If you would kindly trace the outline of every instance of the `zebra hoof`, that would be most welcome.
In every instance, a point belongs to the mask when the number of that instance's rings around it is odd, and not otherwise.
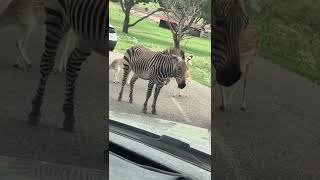
[[[15,68],[19,70],[23,70],[24,69],[17,64],[15,64],[11,66],[14,68]]]
[[[142,113],[147,114],[147,110],[148,109],[144,108],[142,109]]]
[[[226,108],[224,105],[222,105],[218,108],[223,111],[227,109]]]
[[[39,113],[39,115],[35,115],[31,113],[28,117],[28,121],[27,122],[28,124],[33,126],[37,126],[40,120],[41,116]]]
[[[133,99],[129,99],[129,103],[133,104],[131,103],[133,103]]]
[[[156,110],[152,110],[152,114],[154,115],[158,115],[157,114]]]
[[[32,64],[27,64],[27,68],[28,70],[32,69]]]
[[[74,120],[70,121],[66,120],[63,122],[63,125],[60,129],[64,131],[72,133],[73,131],[74,133]]]
[[[119,97],[118,100],[118,102],[121,102],[122,101],[122,97]]]
[[[246,108],[245,107],[241,107],[240,110],[244,112],[246,111]]]

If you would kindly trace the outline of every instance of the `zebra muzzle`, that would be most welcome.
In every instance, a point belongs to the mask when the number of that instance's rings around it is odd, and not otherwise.
[[[184,80],[182,81],[178,84],[178,88],[181,89],[183,89],[186,85],[185,81]]]

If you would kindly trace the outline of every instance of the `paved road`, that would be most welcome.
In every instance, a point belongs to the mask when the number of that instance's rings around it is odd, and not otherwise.
[[[216,162],[214,162],[216,180],[224,179],[261,180],[269,180],[286,179],[290,180],[299,179],[320,179],[320,113],[319,109],[320,97],[320,87],[315,85],[300,77],[262,59],[259,58],[249,78],[248,91],[248,112],[242,112],[239,110],[240,106],[240,97],[238,92],[238,98],[234,99],[232,109],[226,112],[221,112],[218,108],[220,101],[220,93],[217,91],[214,102],[216,114],[214,118],[214,123],[215,129],[212,137],[215,142],[214,146],[216,150]]]
[[[158,98],[157,105],[157,118],[159,118],[179,122],[189,124],[207,129],[210,128],[211,122],[211,95],[210,88],[204,86],[198,83],[193,81],[191,82],[189,91],[190,95],[189,97],[180,97],[174,98],[173,95],[177,87],[176,81],[171,81],[168,85],[163,87]],[[134,94],[134,101],[132,105],[128,103],[128,99],[129,86],[126,86],[124,92],[123,96],[123,100],[120,104],[117,100],[121,85],[113,83],[113,75],[114,71],[110,70],[109,73],[109,105],[110,111],[114,111],[130,113],[135,114],[142,114],[141,110],[145,99],[146,94],[146,90],[148,81],[138,79],[135,85]],[[110,60],[109,64],[116,58],[120,58],[124,55],[114,52],[109,53]],[[147,116],[155,116],[151,114],[151,105],[153,100],[153,96],[149,99],[148,110]],[[123,72],[121,71],[119,79],[122,79]]]
[[[103,152],[106,142],[105,120],[107,100],[107,91],[105,59],[97,55],[92,55],[84,65],[80,76],[79,87],[76,96],[76,116],[77,120],[76,131],[73,135],[59,130],[59,128],[63,120],[62,106],[64,95],[64,76],[60,74],[53,74],[49,80],[43,108],[43,119],[38,127],[31,127],[25,123],[26,117],[31,108],[30,105],[33,90],[38,82],[39,72],[39,61],[42,50],[42,44],[41,40],[44,36],[43,27],[35,31],[27,44],[28,48],[28,53],[34,62],[34,69],[30,72],[23,72],[12,68],[11,66],[15,61],[18,54],[14,42],[18,32],[14,27],[1,31],[0,36],[1,61],[0,62],[0,80],[1,84],[0,93],[0,155],[7,156],[36,159],[62,164],[68,164],[98,169],[103,169]]]

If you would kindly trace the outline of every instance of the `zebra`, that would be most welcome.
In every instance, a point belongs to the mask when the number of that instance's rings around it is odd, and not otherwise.
[[[212,56],[213,64],[216,76],[214,80],[213,89],[217,83],[220,87],[222,98],[222,103],[220,107],[221,111],[231,104],[230,103],[233,94],[235,90],[232,91],[229,98],[229,102],[226,103],[224,91],[222,86],[229,87],[235,84],[239,80],[242,75],[241,67],[240,52],[240,36],[242,32],[246,29],[249,23],[249,18],[244,7],[244,3],[243,0],[215,0],[213,3],[212,18],[213,16],[213,35],[212,39],[213,43],[212,48]],[[245,110],[245,102],[244,97],[247,78],[248,68],[246,68],[245,71],[244,83],[243,100],[243,104],[240,110]]]
[[[121,101],[124,87],[126,83],[128,74],[132,70],[134,74],[130,81],[129,103],[133,103],[133,88],[136,81],[139,78],[146,80],[149,80],[147,92],[145,102],[144,101],[142,112],[147,114],[147,104],[149,99],[151,95],[154,84],[156,84],[153,102],[152,105],[152,114],[157,115],[156,106],[157,99],[161,89],[165,84],[168,77],[174,77],[178,85],[178,88],[182,89],[186,86],[185,77],[184,75],[186,71],[186,62],[182,59],[181,52],[178,50],[174,53],[167,55],[161,52],[154,52],[142,46],[138,45],[132,47],[127,50],[124,56],[124,71],[122,81],[122,86],[118,97],[118,101]]]
[[[246,29],[240,33],[240,66],[244,73],[242,77],[243,81],[242,102],[240,109],[242,111],[246,111],[247,108],[246,103],[245,97],[247,82],[249,80],[247,80],[250,68],[254,63],[257,57],[258,53],[258,47],[259,43],[258,34],[255,30],[251,29]],[[220,109],[223,110],[227,108],[230,108],[232,99],[235,92],[238,88],[239,87],[239,83],[236,84],[232,86],[234,86],[230,93],[228,98],[226,100],[225,94],[224,87],[220,85],[221,96],[222,94],[222,100],[221,104]]]
[[[45,0],[46,22],[46,31],[45,46],[40,65],[40,80],[34,96],[32,100],[32,109],[28,116],[28,123],[34,126],[38,125],[41,117],[41,106],[43,102],[43,98],[48,78],[54,66],[55,57],[60,43],[65,34],[71,29],[77,36],[77,40],[76,45],[67,62],[66,77],[65,99],[62,109],[65,116],[61,129],[68,132],[73,132],[75,120],[74,113],[74,98],[75,84],[82,64],[93,51],[107,58],[108,51],[107,34],[108,1],[104,0]]]
[[[18,29],[20,33],[19,34],[16,44],[20,56],[12,66],[18,69],[23,69],[21,63],[26,65],[26,69],[32,68],[32,63],[30,59],[26,54],[25,50],[25,46],[26,42],[29,38],[36,26],[43,25],[45,21],[44,0],[2,0],[1,4],[0,19],[0,30],[11,25],[15,25]],[[58,70],[62,72],[63,70],[63,64],[66,60],[67,49],[72,43],[70,36],[72,37],[72,32],[70,32],[66,38],[61,59],[60,64],[61,64]],[[24,61],[20,62],[21,58]]]
[[[165,55],[169,55],[173,54],[177,55],[181,55],[182,59],[186,60],[186,61],[188,65],[190,62],[191,64],[191,60],[193,57],[193,55],[188,56],[187,59],[185,59],[185,52],[182,50],[178,50],[175,48],[168,48],[170,49],[166,49],[160,52],[161,53]],[[129,73],[127,83],[127,85],[130,85],[130,81],[133,75],[133,73]],[[165,85],[169,84],[171,77],[168,77],[165,82]],[[172,78],[174,78],[173,76]],[[179,53],[181,54],[178,54]],[[188,69],[188,66],[187,67]]]
[[[249,23],[249,18],[245,10],[243,0],[214,0],[212,6],[212,26],[213,24],[212,47],[211,51],[212,53],[212,63],[215,70],[216,80],[218,84],[226,87],[230,87],[239,80],[242,74],[240,67],[239,37],[241,32],[246,28]]]

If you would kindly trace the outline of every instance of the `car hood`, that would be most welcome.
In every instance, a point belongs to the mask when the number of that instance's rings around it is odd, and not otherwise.
[[[165,135],[175,138],[189,144],[193,148],[208,154],[211,155],[211,132],[207,129],[202,128],[182,123],[175,122],[145,115],[132,114],[119,112],[109,111],[109,118],[115,121],[147,131],[160,136]]]

